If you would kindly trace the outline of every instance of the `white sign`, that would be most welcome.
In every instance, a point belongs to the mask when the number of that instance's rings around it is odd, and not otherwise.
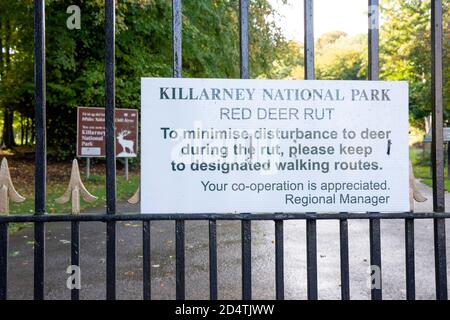
[[[300,81],[142,78],[142,213],[227,213],[320,212],[409,212],[408,107],[408,86],[405,82],[358,81]]]

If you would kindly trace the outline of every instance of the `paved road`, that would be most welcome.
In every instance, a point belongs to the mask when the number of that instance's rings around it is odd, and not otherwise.
[[[117,295],[119,299],[142,299],[142,228],[140,223],[118,223],[117,232]],[[81,241],[82,299],[103,299],[105,295],[105,225],[101,223],[81,223]],[[153,222],[151,229],[152,267],[152,294],[154,299],[175,299],[175,283],[174,222]],[[47,299],[70,299],[70,292],[66,287],[66,269],[70,264],[70,223],[54,223],[48,224],[46,234],[47,243],[45,292]],[[405,299],[404,221],[382,221],[383,294],[385,299]],[[219,299],[240,299],[241,293],[240,222],[218,222]],[[188,299],[208,299],[208,226],[206,222],[186,222],[186,295]],[[340,299],[339,244],[338,221],[319,221],[317,228],[319,299]],[[274,299],[274,222],[252,222],[253,294],[255,299]],[[306,299],[306,270],[305,221],[286,221],[285,226],[285,290],[287,299]],[[9,299],[32,299],[33,285],[33,228],[26,228],[10,237],[9,282]],[[367,284],[369,259],[368,221],[349,221],[350,270],[351,276],[351,299],[369,299]],[[429,220],[415,223],[417,299],[434,299],[434,279],[433,225]],[[119,207],[119,212],[136,212],[139,208],[122,203]],[[416,209],[423,212],[431,209],[431,200],[417,205]],[[422,192],[431,199],[431,189],[420,184]],[[450,206],[450,195],[446,194],[446,203]],[[447,222],[447,234],[450,231]],[[100,208],[96,213],[102,213]]]

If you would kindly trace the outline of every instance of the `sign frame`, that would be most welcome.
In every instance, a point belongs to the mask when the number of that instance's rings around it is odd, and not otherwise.
[[[135,134],[132,135],[136,138],[134,142],[134,155],[125,156],[118,154],[117,141],[117,137],[115,137],[116,149],[116,158],[121,158],[125,159],[132,158],[137,158],[140,151],[139,128],[139,109],[123,108],[115,108],[116,116],[116,124],[115,129],[117,129],[117,112],[130,112],[136,114],[135,127]],[[106,156],[105,151],[103,156],[100,150],[100,155],[85,155],[81,154],[81,150],[79,144],[81,139],[80,124],[80,109],[91,109],[94,111],[106,112],[104,107],[91,107],[77,106],[77,119],[76,126],[77,124],[76,141],[76,158],[105,158]],[[105,150],[104,145],[102,148],[104,152]],[[105,137],[102,142],[105,143]],[[117,136],[117,130],[115,130],[116,134]]]
[[[292,213],[387,212],[406,212],[410,210],[409,194],[408,119],[409,87],[407,81],[306,80],[267,80],[172,78],[141,78],[141,130],[146,139],[141,146],[141,171],[145,179],[141,179],[141,212],[145,214],[219,214],[251,212],[257,214],[276,212]],[[297,128],[321,130],[340,130],[339,138],[335,142],[335,150],[339,149],[345,135],[343,128],[355,129],[359,138],[350,143],[352,153],[331,153],[316,161],[319,165],[327,160],[332,167],[346,160],[360,163],[367,156],[359,152],[366,147],[374,147],[376,151],[371,159],[370,169],[347,169],[329,173],[315,169],[289,169],[272,180],[256,175],[253,169],[238,169],[226,177],[213,160],[200,167],[191,162],[177,159],[183,169],[177,170],[171,155],[180,156],[182,151],[173,149],[176,140],[170,141],[171,131],[182,129],[175,137],[184,137],[187,131],[198,131],[195,121],[201,123],[201,127],[213,131],[224,131],[228,129],[254,129]],[[361,179],[374,184],[374,189],[358,189],[359,193],[346,192],[342,194],[357,198],[359,202],[340,201],[315,204],[287,205],[291,198],[284,200],[274,198],[283,195],[283,190],[260,196],[237,194],[229,195],[230,188],[222,193],[213,193],[204,186],[204,192],[200,192],[202,180],[231,185],[230,180],[244,181],[248,185],[252,182],[270,182],[295,177],[302,181],[311,176],[320,183],[327,182],[337,184],[341,182],[355,183]],[[276,109],[329,107],[336,106],[338,117],[322,124],[292,123],[289,118],[280,123],[270,122],[268,117],[257,123],[237,123],[244,120],[259,121],[259,109]],[[330,102],[321,97],[313,101],[292,100],[279,103],[262,99],[264,87],[276,90],[281,88],[292,90],[299,88],[335,90],[336,98]],[[389,132],[391,136],[368,138],[366,131]],[[239,109],[234,119],[231,112],[222,113],[219,109]],[[360,200],[363,196],[372,198],[379,197],[381,201],[368,202]],[[233,88],[240,90],[234,98],[227,94]],[[224,94],[222,100],[217,97],[220,88]],[[200,145],[209,141],[196,140]],[[248,99],[242,98],[248,89]],[[359,101],[356,93],[359,89],[361,93]],[[176,144],[183,145],[184,141],[177,140]],[[343,96],[338,95],[337,91],[343,91]],[[321,137],[320,144],[327,144]],[[283,143],[291,143],[288,137]],[[299,176],[295,170],[303,170]],[[314,139],[309,144],[318,144]],[[313,190],[304,188],[306,193]],[[287,116],[284,111],[279,116]],[[317,196],[322,195],[318,188]],[[224,119],[229,122],[220,123]]]

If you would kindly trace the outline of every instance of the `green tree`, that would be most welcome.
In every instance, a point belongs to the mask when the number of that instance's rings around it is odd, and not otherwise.
[[[279,50],[277,59],[273,61],[271,71],[272,74],[267,75],[265,74],[260,75],[261,78],[293,79],[304,79],[304,60],[303,45],[295,41],[291,40],[292,41],[288,41],[287,46],[283,47],[283,50]]]
[[[388,0],[383,2],[382,15],[385,22],[382,26],[381,33],[381,58],[380,62],[381,68],[381,77],[386,80],[408,80],[410,88],[410,119],[412,124],[420,127],[424,126],[423,119],[431,113],[431,48],[430,15],[430,1],[418,0]],[[450,40],[450,28],[449,1],[443,1],[444,7],[444,56],[443,60],[444,72],[444,97],[448,97],[450,93]],[[445,118],[448,122],[450,109],[448,98],[445,102]]]
[[[76,106],[104,106],[104,0],[46,0],[47,72],[47,115],[49,152],[57,158],[63,159],[74,155],[76,123]],[[171,21],[171,0],[122,0],[117,2],[116,41],[116,97],[117,107],[140,108],[140,78],[148,76],[167,77],[172,76]],[[183,5],[183,76],[189,77],[239,78],[239,45],[238,0],[184,0]],[[2,20],[13,11],[18,17],[15,22],[19,27],[12,42],[14,46],[12,63],[1,78],[0,108],[10,111],[15,111],[28,116],[33,113],[33,27],[32,0],[0,0],[0,16]],[[275,76],[272,65],[286,45],[280,30],[269,16],[277,15],[268,0],[250,0],[250,69],[252,78],[263,74],[269,77]],[[70,15],[66,13],[68,5],[78,5],[81,9],[81,30],[69,30],[65,24]]]
[[[31,96],[33,88],[29,84],[32,79],[32,53],[33,33],[29,31],[33,24],[32,20],[28,21],[31,7],[31,3],[22,4],[15,1],[2,1],[0,3],[0,13],[8,12],[9,14],[0,14],[0,109],[2,113],[2,143],[8,147],[15,146],[14,132],[13,128],[15,112],[19,112],[30,129],[31,125],[29,119],[32,114]],[[22,84],[24,86],[18,86],[18,81]]]
[[[364,80],[367,76],[367,36],[362,34],[357,36],[349,37],[346,33],[340,32],[331,32],[323,35],[316,41],[317,54],[316,63],[316,75],[317,79],[328,80]]]

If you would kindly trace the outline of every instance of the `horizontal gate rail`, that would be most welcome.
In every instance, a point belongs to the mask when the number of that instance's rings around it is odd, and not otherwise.
[[[68,215],[44,215],[40,216],[28,215],[0,216],[0,223],[56,222],[60,222],[79,221],[83,222],[96,221],[100,222],[119,221],[147,221],[188,220],[260,220],[264,221],[275,220],[333,220],[352,219],[356,220],[373,219],[377,218],[386,220],[405,219],[421,219],[450,218],[450,213],[407,213],[347,213],[343,214],[327,213],[319,213],[315,214],[309,213],[291,213],[269,214],[174,214],[118,214],[114,215],[94,214]]]

